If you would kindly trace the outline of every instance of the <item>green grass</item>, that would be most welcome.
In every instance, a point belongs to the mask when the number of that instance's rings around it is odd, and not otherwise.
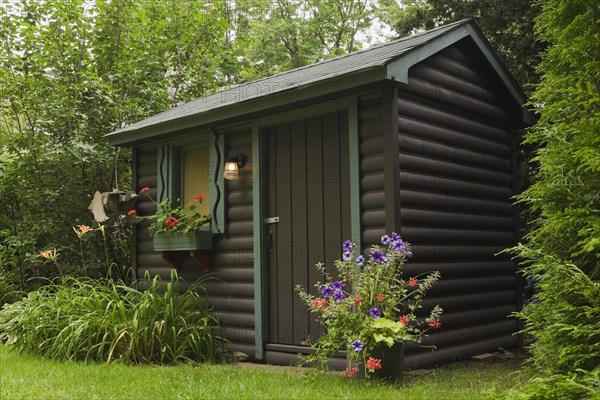
[[[0,400],[32,399],[71,399],[75,400],[100,399],[135,399],[152,400],[221,398],[242,399],[274,398],[279,399],[353,399],[357,398],[374,399],[432,399],[443,398],[463,400],[496,399],[503,392],[522,383],[527,378],[511,373],[519,368],[518,362],[478,363],[458,363],[420,374],[412,373],[404,377],[396,384],[361,381],[350,381],[337,374],[321,374],[309,369],[268,367],[243,364],[234,365],[130,366],[122,364],[88,364],[53,361],[31,356],[20,355],[0,344]]]

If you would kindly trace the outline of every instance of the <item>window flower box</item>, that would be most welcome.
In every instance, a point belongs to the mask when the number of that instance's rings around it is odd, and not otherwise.
[[[213,245],[213,234],[210,226],[203,226],[196,230],[185,232],[180,232],[176,231],[170,232],[156,232],[153,238],[154,250],[158,251],[212,250]]]

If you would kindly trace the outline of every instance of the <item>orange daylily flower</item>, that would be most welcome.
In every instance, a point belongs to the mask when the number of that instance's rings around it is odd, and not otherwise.
[[[47,250],[41,251],[39,254],[40,257],[50,261],[55,261],[59,254],[58,254],[56,249],[49,249]]]
[[[77,228],[73,227],[74,230],[78,237],[79,238],[81,239],[85,234],[93,230],[92,228],[86,225],[77,225]]]

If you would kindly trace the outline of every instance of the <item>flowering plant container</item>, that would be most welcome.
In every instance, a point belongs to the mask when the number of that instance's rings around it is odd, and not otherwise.
[[[154,251],[170,251],[193,250],[211,250],[213,245],[213,234],[209,225],[198,228],[199,229],[193,231],[179,232],[157,232],[153,237]]]
[[[186,233],[198,230],[211,222],[211,215],[203,212],[203,206],[204,196],[201,194],[197,194],[193,202],[184,206],[180,205],[174,205],[168,198],[157,205],[157,210],[155,215],[149,218],[154,220],[149,227],[155,235],[162,233],[172,234],[173,233]]]
[[[300,286],[295,287],[311,313],[316,314],[326,331],[313,346],[315,353],[305,357],[306,361],[316,363],[325,370],[328,358],[345,348],[349,366],[344,372],[345,377],[354,377],[364,372],[364,377],[377,376],[395,377],[400,370],[402,353],[401,345],[406,342],[418,342],[427,331],[441,327],[440,317],[442,309],[436,305],[424,320],[419,321],[415,314],[425,293],[439,278],[437,270],[423,275],[403,277],[403,268],[405,261],[412,256],[410,244],[403,241],[397,233],[381,237],[381,246],[373,246],[365,255],[361,254],[356,244],[349,241],[344,241],[342,259],[335,262],[336,277],[330,276],[323,263],[317,264],[317,268],[324,274],[325,282],[316,282],[317,296],[310,294]]]

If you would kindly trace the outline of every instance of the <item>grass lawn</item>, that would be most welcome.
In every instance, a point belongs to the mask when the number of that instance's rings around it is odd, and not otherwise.
[[[494,399],[508,389],[517,386],[527,379],[523,376],[512,373],[520,368],[518,361],[456,363],[433,370],[412,372],[406,375],[395,384],[348,380],[335,373],[323,375],[312,370],[289,367],[281,368],[248,364],[184,366],[130,366],[115,364],[106,365],[57,362],[18,354],[0,344],[0,400],[32,399],[71,399],[75,400],[100,399],[135,399],[152,400],[221,398],[244,399],[274,398],[279,399],[353,399],[357,398],[374,399],[434,399],[443,398],[463,400]]]

